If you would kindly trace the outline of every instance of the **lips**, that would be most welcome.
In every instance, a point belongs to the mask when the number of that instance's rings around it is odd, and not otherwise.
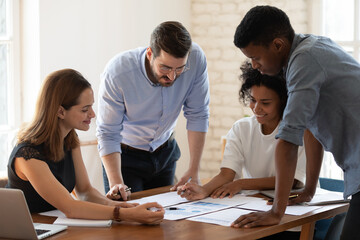
[[[91,124],[91,120],[87,120],[89,121],[82,121],[86,124]]]

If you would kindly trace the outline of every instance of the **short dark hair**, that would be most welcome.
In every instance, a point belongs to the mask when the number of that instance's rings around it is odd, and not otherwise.
[[[275,76],[262,75],[258,70],[252,68],[251,63],[247,61],[245,61],[240,68],[242,72],[240,76],[240,81],[242,81],[242,85],[239,91],[239,100],[243,102],[245,106],[248,104],[251,97],[250,91],[253,86],[264,86],[275,91],[278,95],[280,99],[280,115],[282,116],[283,112],[285,108],[288,96],[287,93],[286,81],[284,77],[283,77],[281,72]]]
[[[251,42],[255,45],[260,45],[267,46],[274,39],[280,37],[284,37],[288,39],[290,43],[292,43],[295,33],[291,25],[288,17],[285,12],[275,7],[271,6],[256,6],[249,10],[238,26],[235,33],[234,38],[234,44],[239,48],[246,48]]]
[[[160,24],[155,28],[151,35],[150,44],[154,57],[157,57],[160,53],[161,49],[176,58],[182,58],[186,56],[190,50],[192,42],[191,37],[189,33],[185,27],[181,23],[174,21],[168,21]]]

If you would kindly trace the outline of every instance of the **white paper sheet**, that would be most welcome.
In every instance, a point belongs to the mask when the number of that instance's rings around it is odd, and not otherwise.
[[[70,226],[85,227],[110,227],[112,223],[112,220],[96,220],[78,219],[74,219],[58,217],[54,222],[53,224],[64,225]]]
[[[77,219],[71,219],[66,217],[64,213],[59,210],[53,210],[51,211],[50,211],[39,213],[41,215],[55,217],[57,217],[53,224],[64,225],[71,226],[90,227],[110,227],[112,223],[112,220],[97,220]]]
[[[247,214],[253,212],[253,211],[236,208],[230,208],[210,213],[203,215],[190,218],[186,220],[201,222],[215,224],[225,226],[231,226],[232,222],[234,222],[239,216]]]
[[[181,203],[190,202],[184,198],[182,198],[178,195],[176,191],[171,191],[173,192],[169,192],[155,195],[134,200],[126,201],[129,203],[137,203],[142,204],[150,202],[156,202],[165,207]]]
[[[258,201],[252,201],[244,204],[240,206],[238,206],[238,208],[245,209],[247,209],[259,211],[267,211],[271,209],[272,207],[272,205],[267,205],[267,201],[265,200],[262,200]],[[291,206],[287,206],[285,213],[285,214],[294,215],[302,215],[309,212],[314,210],[320,208],[320,206],[308,206],[298,205],[295,205]]]

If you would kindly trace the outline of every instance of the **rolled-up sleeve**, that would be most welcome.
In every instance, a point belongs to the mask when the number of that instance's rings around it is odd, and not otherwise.
[[[207,132],[209,123],[209,104],[210,100],[209,89],[209,80],[208,76],[206,59],[204,54],[200,49],[197,54],[197,62],[196,66],[190,66],[192,67],[196,67],[197,69],[194,83],[189,94],[184,103],[183,112],[184,110],[184,115],[187,120],[187,130],[202,132]]]
[[[102,78],[99,89],[98,104],[98,110],[96,135],[98,139],[98,150],[101,157],[109,154],[115,152],[121,152],[120,144],[122,139],[120,132],[122,131],[123,127],[124,112],[125,110],[122,91],[111,76],[105,72],[102,76]]]

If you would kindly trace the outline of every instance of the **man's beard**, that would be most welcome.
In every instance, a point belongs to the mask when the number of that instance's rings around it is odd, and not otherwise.
[[[168,75],[163,75],[161,76],[156,73],[153,68],[153,66],[151,66],[151,73],[153,76],[155,80],[155,84],[158,84],[164,87],[170,87],[174,84],[177,79],[177,75],[174,80],[170,82],[167,81],[170,80],[167,76]],[[161,81],[162,80],[164,81]]]

